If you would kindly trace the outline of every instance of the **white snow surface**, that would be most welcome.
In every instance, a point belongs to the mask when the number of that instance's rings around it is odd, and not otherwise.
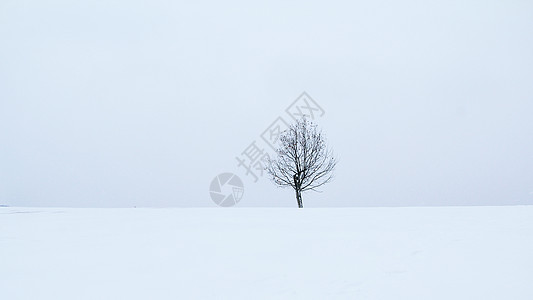
[[[533,299],[533,207],[528,206],[506,207],[358,208],[307,208],[303,210],[280,208],[76,209],[64,208],[0,208],[0,299],[312,299]]]

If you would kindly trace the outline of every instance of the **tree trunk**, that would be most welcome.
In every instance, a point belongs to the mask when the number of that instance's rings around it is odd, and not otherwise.
[[[303,208],[303,203],[301,195],[301,190],[300,192],[297,188],[295,191],[296,191],[296,196],[298,207],[299,208]]]

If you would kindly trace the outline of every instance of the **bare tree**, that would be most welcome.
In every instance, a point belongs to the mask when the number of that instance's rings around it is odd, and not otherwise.
[[[317,125],[303,118],[292,125],[280,135],[280,146],[276,152],[278,157],[269,160],[266,169],[274,183],[280,187],[291,187],[295,190],[297,203],[299,208],[303,208],[302,193],[309,190],[317,191],[317,188],[329,182],[332,178],[334,169],[337,163],[330,150],[327,148],[324,135],[317,129]]]

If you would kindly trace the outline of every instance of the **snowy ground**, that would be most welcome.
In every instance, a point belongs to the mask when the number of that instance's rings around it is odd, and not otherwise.
[[[533,207],[509,207],[389,208],[307,209],[246,208],[158,209],[78,209],[0,208],[0,299],[272,299],[533,299]]]

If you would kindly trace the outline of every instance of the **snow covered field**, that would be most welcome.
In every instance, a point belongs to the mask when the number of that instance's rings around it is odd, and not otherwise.
[[[305,209],[263,208],[115,209],[0,208],[0,299],[286,299],[533,299],[533,206],[510,207],[369,208]]]

